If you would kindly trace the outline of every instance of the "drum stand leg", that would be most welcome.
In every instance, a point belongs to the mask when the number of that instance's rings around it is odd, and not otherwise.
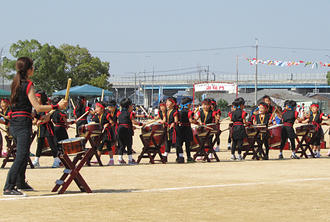
[[[211,154],[209,153],[213,154],[213,155],[216,160],[216,162],[220,162],[220,160],[217,155],[213,148],[216,143],[217,140],[220,136],[220,132],[219,132],[215,134],[215,137],[212,141],[210,145],[210,148],[208,150],[207,155]]]
[[[5,138],[7,142],[7,155],[5,159],[3,161],[1,168],[4,168],[8,162],[14,162],[14,161],[16,157],[16,144],[14,140],[15,139],[11,139],[7,136],[5,136]],[[30,156],[29,156],[27,161],[31,168],[32,170],[34,167],[34,166],[31,160]],[[36,135],[36,132],[34,132],[31,136],[30,147]]]
[[[164,159],[160,150],[163,143],[165,139],[165,135],[162,136],[161,137],[160,141],[157,143],[154,137],[154,136],[153,132],[150,136],[149,140],[151,140],[154,146],[155,147],[150,147],[149,144],[143,136],[144,135],[140,135],[140,138],[142,142],[144,147],[143,147],[141,152],[139,156],[138,155],[137,163],[140,163],[141,159],[144,158],[149,158],[151,164],[154,164],[155,162],[155,158],[157,155],[158,154],[162,163],[165,164],[166,162]],[[164,133],[165,134],[165,130]]]
[[[92,154],[92,149],[90,149],[86,152],[81,154],[79,154],[75,157],[73,161],[71,161],[71,160],[67,154],[60,155],[59,157],[66,168],[62,176],[59,180],[56,181],[56,184],[52,190],[52,192],[57,192],[57,191],[61,186],[61,188],[58,192],[58,194],[63,194],[71,183],[74,180],[81,192],[93,193],[92,192],[90,188],[84,179],[79,172],[81,169],[85,164]],[[79,159],[81,161],[78,163]],[[66,177],[68,179],[65,181]]]
[[[196,153],[193,156],[194,161],[199,156],[203,157],[203,160],[208,162],[212,162],[211,161],[208,156],[208,154],[205,150],[205,145],[208,140],[209,140],[209,136],[210,132],[209,132],[205,135],[207,136],[199,137],[197,134],[196,138],[198,142],[199,146],[197,149]],[[213,150],[213,147],[212,148]]]
[[[300,157],[303,157],[308,158],[307,151],[308,149],[310,152],[310,154],[312,158],[315,158],[315,156],[311,147],[310,146],[310,142],[307,142],[309,131],[307,131],[303,136],[302,135],[300,140],[298,135],[296,138],[297,144],[295,151],[296,153],[300,153]]]
[[[97,137],[95,140],[91,137],[89,136],[87,137],[89,142],[90,142],[92,149],[91,147],[92,151],[92,154],[89,159],[88,159],[86,164],[87,166],[91,166],[90,162],[93,157],[94,156],[95,156],[99,165],[99,166],[103,166],[100,156],[97,153],[97,147],[100,142],[101,142],[102,138],[101,136]]]

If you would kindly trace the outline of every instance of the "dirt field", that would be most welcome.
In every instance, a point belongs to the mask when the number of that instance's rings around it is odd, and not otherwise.
[[[256,161],[246,160],[241,162],[229,161],[230,153],[226,150],[228,131],[221,136],[220,163],[174,164],[175,154],[170,154],[170,164],[149,165],[145,159],[142,164],[136,166],[84,167],[80,172],[93,190],[92,194],[79,193],[76,185],[72,183],[65,195],[59,195],[50,192],[56,179],[61,176],[63,168],[57,169],[48,168],[52,163],[52,157],[41,157],[41,168],[27,170],[27,178],[36,191],[26,193],[28,197],[13,199],[0,196],[1,221],[128,221],[330,221],[330,159],[325,157],[327,150],[322,150],[323,159],[311,159],[289,160],[290,152],[286,151],[284,155],[287,159],[283,160],[276,160],[279,151],[271,151],[271,161]],[[2,187],[10,165],[5,169],[0,169],[0,180]],[[136,134],[134,148],[139,153],[141,145]],[[108,156],[102,156],[104,164],[108,161]],[[30,150],[35,151],[35,143]],[[71,129],[69,135],[74,135]]]

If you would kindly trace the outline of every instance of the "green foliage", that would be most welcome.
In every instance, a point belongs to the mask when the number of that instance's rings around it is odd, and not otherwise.
[[[10,54],[16,59],[14,60],[10,60],[8,59],[4,60],[4,65],[5,71],[9,79],[13,77],[15,73],[15,62],[18,57],[26,56],[32,58],[34,62],[35,71],[32,79],[37,88],[43,89],[48,93],[52,93],[57,90],[65,89],[68,78],[72,78],[72,86],[78,85],[89,84],[102,88],[109,89],[111,86],[107,80],[110,75],[109,70],[109,62],[103,62],[98,58],[92,56],[86,48],[82,48],[78,46],[73,46],[65,44],[58,48],[47,43],[43,45],[36,40],[29,40],[21,41],[21,40],[16,43],[12,44],[10,48]]]
[[[326,78],[327,76],[327,82],[329,86],[330,84],[330,70],[329,72],[328,70],[327,74]]]
[[[223,109],[227,107],[228,107],[228,102],[227,101],[223,99],[219,99],[217,102],[218,108]]]

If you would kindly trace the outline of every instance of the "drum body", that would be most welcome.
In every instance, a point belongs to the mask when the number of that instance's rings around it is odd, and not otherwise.
[[[205,140],[207,135],[209,131],[207,128],[200,126],[194,126],[193,128],[192,126],[193,137],[193,141],[191,143],[191,147],[192,149],[200,146],[199,144],[199,140]]]
[[[283,125],[284,124],[278,124],[280,125],[275,125],[268,128],[270,136],[269,137],[269,147],[274,148],[279,148],[281,143],[281,136]]]
[[[150,146],[148,147],[153,147],[154,145],[152,139],[153,137],[157,145],[161,143],[161,144],[165,143],[165,138],[164,140],[165,134],[165,129],[163,125],[164,124],[158,123],[157,122],[146,126],[141,129],[141,135],[144,139],[144,141]]]
[[[79,135],[82,137],[86,137],[89,132],[93,133],[90,135],[92,136],[96,136],[101,134],[103,129],[101,125],[102,124],[96,123],[88,123],[90,124],[86,124],[79,127]]]
[[[257,129],[253,127],[247,127],[245,128],[247,136],[247,138],[246,136],[243,140],[243,150],[246,149],[248,149],[250,146],[249,140],[252,144],[252,142],[254,139],[254,138],[258,132],[258,129]]]
[[[60,145],[61,143],[64,154],[73,154],[78,153],[84,151],[85,139],[84,137],[78,137],[76,138],[72,138],[60,141],[59,143]]]
[[[206,130],[210,130],[210,135],[217,134],[220,130],[220,125],[215,123],[211,123],[206,125],[208,128],[212,128],[212,130],[210,129],[208,129]]]
[[[301,125],[303,126],[296,127],[296,135],[299,136],[303,136],[307,133],[314,133],[315,131],[315,125],[311,124],[307,124],[305,125]]]

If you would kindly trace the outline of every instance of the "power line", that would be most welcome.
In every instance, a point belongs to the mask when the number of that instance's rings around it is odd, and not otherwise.
[[[162,54],[181,53],[198,52],[217,51],[226,50],[244,48],[250,48],[254,46],[236,46],[234,47],[229,47],[211,48],[198,49],[180,50],[156,50],[138,51],[131,51],[113,50],[99,50],[91,51],[89,52],[95,53],[114,54]]]
[[[206,66],[195,66],[193,67],[178,68],[174,69],[162,70],[148,71],[138,72],[138,73],[142,74],[140,73],[163,73],[177,71],[190,70],[194,70],[199,69],[203,70],[202,68],[206,69],[208,67]],[[127,73],[134,74],[137,72],[127,72]]]
[[[311,51],[330,51],[330,49],[326,49],[314,48],[303,48],[289,47],[273,46],[262,45],[258,47],[265,48],[279,49],[292,50],[296,50]]]

